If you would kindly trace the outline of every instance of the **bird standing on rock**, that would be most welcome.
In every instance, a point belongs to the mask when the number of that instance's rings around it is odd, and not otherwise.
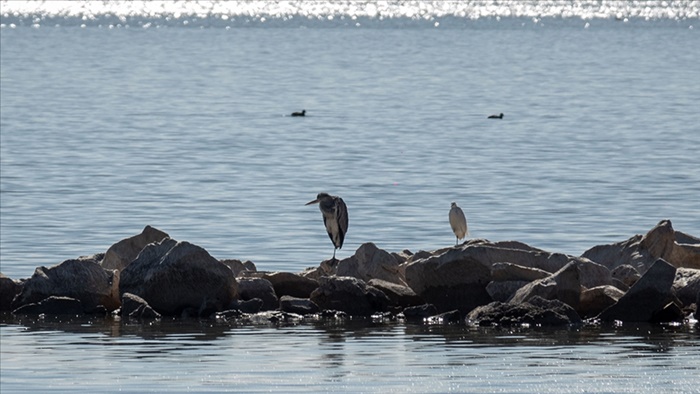
[[[451,208],[449,214],[449,221],[452,229],[457,239],[456,241],[456,245],[458,244],[459,240],[465,238],[466,235],[468,235],[468,230],[466,218],[461,208],[454,202],[451,202]]]
[[[326,193],[319,193],[316,199],[305,204],[308,205],[318,203],[328,235],[334,245],[333,260],[335,260],[335,254],[337,249],[341,249],[343,244],[344,238],[348,228],[348,214],[346,205],[340,197],[330,195]]]

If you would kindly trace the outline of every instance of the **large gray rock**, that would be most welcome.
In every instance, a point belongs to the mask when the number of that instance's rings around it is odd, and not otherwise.
[[[526,281],[528,282],[545,278],[551,275],[551,273],[537,268],[530,267],[526,267],[516,264],[500,262],[502,263],[494,263],[491,268],[492,281]]]
[[[472,325],[489,326],[518,326],[526,324],[530,325],[549,326],[558,326],[576,324],[581,324],[581,319],[575,310],[568,305],[558,300],[548,300],[538,297],[534,297],[527,302],[521,303],[503,303],[498,301],[482,306],[476,308],[469,313],[466,318],[467,323]]]
[[[311,295],[311,300],[323,310],[333,310],[345,312],[349,315],[360,316],[368,316],[378,312],[387,312],[390,302],[387,296],[379,290],[371,286],[367,285],[364,281],[351,277],[333,277],[321,277],[319,281],[319,286]]]
[[[382,291],[390,300],[392,306],[398,306],[404,308],[406,307],[420,305],[424,303],[422,299],[416,295],[414,291],[410,287],[378,279],[373,279],[368,282],[368,284]]]
[[[612,270],[620,265],[629,264],[643,274],[659,259],[663,259],[675,267],[680,267],[700,269],[700,239],[678,232],[674,231],[670,220],[662,220],[644,236],[637,235],[619,243],[596,246],[586,251],[582,256],[601,264]]]
[[[511,299],[516,292],[520,289],[526,285],[531,282],[519,280],[515,280],[511,281],[492,281],[486,286],[486,290],[489,295],[493,301],[497,301],[506,302]]]
[[[525,302],[536,296],[549,300],[558,300],[563,302],[577,310],[580,301],[581,289],[580,277],[577,263],[572,261],[564,267],[555,273],[544,279],[537,280],[526,285],[519,289],[514,295],[510,302],[516,304]]]
[[[140,234],[121,240],[110,247],[107,251],[102,262],[102,267],[109,270],[114,269],[121,271],[132,261],[136,258],[142,249],[147,245],[151,243],[158,242],[168,237],[168,234],[150,226],[146,226]]]
[[[694,303],[698,293],[700,292],[700,270],[687,268],[677,268],[675,278],[673,284],[673,289],[675,294],[684,306],[689,306]]]
[[[231,270],[200,247],[186,242],[180,242],[167,238],[158,243],[150,244],[141,251],[137,258],[122,271],[119,289],[120,294],[131,293],[142,298],[155,310],[164,315],[198,314],[205,317],[214,312],[224,310],[237,296],[237,283]]]
[[[314,279],[308,278],[301,275],[287,272],[276,272],[265,274],[261,277],[271,282],[276,294],[280,298],[286,295],[298,298],[309,298],[311,293],[318,287],[318,281]]]
[[[655,315],[659,313],[670,303],[674,301],[675,297],[672,290],[672,286],[675,278],[676,268],[663,260],[658,259],[635,284],[631,289],[614,304],[603,311],[598,317],[603,321],[612,321],[617,320],[625,322],[649,322],[654,320]]]
[[[293,313],[301,315],[314,314],[319,312],[320,308],[313,302],[307,298],[298,298],[284,295],[286,296],[280,297],[280,310],[284,312]]]
[[[338,264],[335,273],[338,276],[354,277],[367,282],[372,279],[379,279],[388,282],[405,285],[405,283],[399,272],[399,266],[401,262],[396,256],[376,247],[373,243],[365,243],[360,246],[352,257],[341,260]]]
[[[20,281],[14,280],[0,273],[0,312],[5,311],[12,311],[12,302],[15,297],[21,292],[22,285]]]
[[[581,317],[586,318],[597,316],[604,310],[617,302],[625,293],[616,287],[610,285],[606,285],[584,290],[581,294],[580,304],[577,311]]]
[[[271,282],[262,278],[237,278],[239,296],[243,301],[255,298],[260,298],[263,302],[262,310],[274,310],[279,308],[279,300]]]
[[[614,268],[611,272],[613,279],[616,279],[623,283],[627,288],[631,287],[641,278],[641,274],[632,265],[628,264],[623,264]]]
[[[118,289],[119,283],[119,276],[117,271],[103,269],[95,258],[86,258],[67,260],[58,265],[49,268],[43,267],[37,267],[32,277],[23,284],[21,292],[14,299],[12,305],[13,310],[27,304],[40,302],[44,299],[52,296],[73,298],[79,300],[85,312],[90,313],[102,306],[109,311],[117,309],[120,305],[120,301]]]

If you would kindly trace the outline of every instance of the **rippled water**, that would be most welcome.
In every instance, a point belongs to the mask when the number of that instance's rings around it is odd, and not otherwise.
[[[588,328],[564,330],[521,330],[481,329],[452,326],[425,326],[361,321],[344,324],[321,322],[292,325],[232,326],[226,323],[206,321],[165,322],[148,325],[109,321],[73,322],[25,321],[22,326],[2,326],[2,389],[12,393],[34,387],[46,392],[146,391],[249,392],[279,391],[288,392],[458,392],[561,393],[586,392],[617,393],[643,393],[652,392],[689,393],[698,391],[700,350],[697,328],[636,326],[613,329]]]
[[[303,206],[321,190],[344,197],[350,212],[350,227],[340,259],[351,255],[365,241],[390,251],[436,249],[455,242],[446,218],[452,200],[466,211],[472,236],[494,241],[515,239],[547,250],[578,254],[594,245],[619,241],[651,229],[660,219],[671,219],[676,230],[700,236],[700,138],[700,70],[697,2],[570,2],[573,16],[554,6],[563,2],[304,2],[90,2],[2,2],[0,33],[0,271],[14,278],[30,277],[35,267],[101,251],[149,224],[206,249],[217,258],[251,259],[262,270],[299,271],[331,256],[332,250],[317,208]],[[309,391],[389,391],[618,392],[697,391],[698,343],[696,328],[503,332],[399,324],[308,324],[280,327],[174,322],[147,325],[107,322],[58,323],[9,320],[2,323],[2,390],[81,391]],[[100,13],[88,8],[161,6],[161,12]],[[301,13],[255,11],[275,4],[285,8],[313,4]],[[504,112],[504,120],[486,120],[487,115]],[[286,116],[306,108],[305,119]],[[326,3],[347,8],[318,11]],[[522,14],[512,14],[513,4],[522,5]]]

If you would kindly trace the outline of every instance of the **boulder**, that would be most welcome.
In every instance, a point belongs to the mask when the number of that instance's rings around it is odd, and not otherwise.
[[[14,299],[12,303],[12,310],[27,304],[40,302],[44,299],[52,296],[73,298],[79,300],[85,312],[90,314],[101,306],[111,312],[120,306],[120,301],[118,289],[119,283],[119,275],[117,271],[103,269],[94,258],[84,258],[67,260],[58,265],[49,268],[41,267],[36,268],[35,273],[23,285],[21,291]]]
[[[431,304],[425,304],[421,305],[404,308],[403,313],[406,320],[410,322],[418,322],[422,321],[427,318],[438,314],[437,310],[435,306]]]
[[[411,289],[422,299],[436,307],[439,312],[445,312],[457,309],[465,314],[475,307],[490,302],[491,298],[486,291],[486,286],[491,280],[490,265],[482,260],[478,259],[473,250],[456,247],[448,249],[444,253],[407,263],[405,267],[406,281]]]
[[[237,278],[238,286],[238,291],[240,299],[245,300],[256,298],[262,299],[263,303],[262,310],[276,310],[279,306],[279,300],[271,282],[265,279],[259,278]]]
[[[236,310],[248,314],[252,314],[259,313],[262,309],[264,303],[262,299],[258,298],[254,298],[247,300],[234,300],[230,306],[230,310]]]
[[[612,321],[617,320],[625,322],[651,322],[655,314],[663,310],[667,305],[675,299],[672,289],[676,271],[676,268],[663,260],[659,258],[646,272],[625,295],[620,298],[617,302],[606,309],[597,317],[603,321]]]
[[[641,273],[645,273],[659,258],[676,267],[700,269],[700,239],[674,231],[670,220],[662,220],[644,236],[636,235],[625,241],[613,244],[596,246],[586,251],[582,256],[601,264],[612,270],[620,265],[627,264],[631,265]]]
[[[180,242],[167,238],[160,242],[150,244],[143,249],[137,258],[122,271],[119,289],[120,294],[131,293],[142,298],[155,310],[164,315],[180,315],[186,311],[190,315],[193,311],[200,316],[208,316],[214,312],[223,310],[238,296],[237,283],[232,271],[202,248],[187,242]]]
[[[243,262],[241,260],[233,259],[225,259],[220,261],[221,263],[229,267],[233,271],[235,278],[244,273],[257,272],[256,266],[251,261],[247,261]]]
[[[423,304],[423,300],[415,294],[413,290],[407,286],[385,281],[380,279],[373,279],[368,282],[368,284],[382,291],[390,300],[392,306],[408,307]]]
[[[491,275],[493,281],[523,281],[530,282],[536,280],[545,278],[551,275],[551,273],[537,268],[526,267],[516,264],[500,262],[502,263],[494,263],[491,267]]]
[[[454,310],[431,316],[424,320],[429,324],[443,324],[456,323],[460,323],[462,319],[462,316],[459,310]]]
[[[332,310],[341,311],[353,316],[368,316],[378,312],[387,312],[390,302],[387,296],[379,290],[371,286],[367,285],[364,281],[351,277],[337,277],[321,277],[319,281],[319,286],[311,295],[311,300],[323,310]]]
[[[604,310],[618,301],[624,294],[624,292],[614,286],[606,285],[584,290],[581,294],[580,302],[577,311],[581,317],[586,318],[597,316]]]
[[[613,279],[616,279],[623,283],[627,288],[632,287],[641,277],[640,273],[632,265],[628,264],[622,264],[613,269],[611,272]]]
[[[152,319],[162,317],[159,313],[152,309],[150,305],[142,298],[136,295],[129,293],[124,293],[122,299],[121,316],[137,319]]]
[[[298,298],[309,298],[311,293],[318,287],[318,281],[314,279],[308,278],[301,275],[287,272],[276,272],[265,274],[261,277],[271,282],[277,296],[281,297],[286,295]]]
[[[22,288],[22,284],[20,281],[14,280],[0,273],[0,312],[5,311],[12,311],[12,302],[16,295],[20,293]]]
[[[38,315],[42,314],[47,315],[70,315],[75,316],[85,314],[84,307],[80,300],[74,298],[61,296],[50,296],[38,302],[25,304],[14,310],[13,313],[19,315]]]
[[[527,302],[521,303],[505,303],[496,301],[484,306],[477,307],[468,314],[466,318],[467,323],[472,325],[487,326],[518,326],[522,325],[549,326],[558,326],[576,324],[581,324],[581,319],[575,310],[568,305],[558,300],[546,300],[540,297],[534,297]]]
[[[526,285],[521,288],[515,293],[510,302],[515,304],[525,302],[536,296],[549,300],[557,299],[576,309],[579,305],[581,293],[581,287],[579,271],[577,264],[573,261],[555,273],[544,279],[537,280]]]
[[[689,306],[695,302],[697,295],[700,291],[700,270],[687,268],[678,268],[674,279],[673,286],[672,286],[676,296],[684,306]]]
[[[526,285],[531,282],[527,281],[517,280],[512,280],[510,281],[492,281],[486,286],[486,290],[489,295],[493,301],[497,301],[506,302],[513,297],[514,294],[520,289]]]
[[[298,298],[285,295],[280,298],[280,310],[284,312],[293,313],[301,315],[313,314],[317,313],[321,310],[314,302],[307,298]]]
[[[110,247],[105,254],[101,264],[103,268],[110,270],[115,269],[121,272],[130,262],[134,260],[145,246],[151,243],[158,242],[168,237],[168,234],[157,229],[147,225],[140,234],[121,240]]]
[[[401,262],[397,257],[383,250],[378,248],[372,243],[365,243],[360,246],[353,256],[342,260],[338,263],[335,273],[338,276],[354,277],[367,282],[372,279],[379,279],[387,282],[405,285],[404,281],[401,277],[399,271],[399,266]]]

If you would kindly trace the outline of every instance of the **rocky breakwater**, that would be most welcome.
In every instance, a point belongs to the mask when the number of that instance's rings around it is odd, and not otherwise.
[[[555,325],[578,324],[587,319],[591,322],[658,322],[683,321],[696,312],[700,291],[700,239],[674,230],[670,221],[664,220],[644,235],[637,235],[619,243],[595,246],[579,257],[545,251],[516,241],[491,242],[486,240],[472,240],[457,246],[430,251],[390,253],[369,242],[361,245],[354,255],[342,260],[329,260],[299,273],[283,272],[259,272],[253,263],[236,260],[217,260],[201,247],[172,239],[162,231],[149,227],[139,234],[116,243],[106,253],[67,261],[51,268],[39,267],[31,278],[17,281],[0,275],[0,309],[19,314],[81,314],[112,313],[127,318],[157,318],[163,316],[193,316],[226,319],[249,319],[254,315],[268,321],[330,316],[383,316],[421,322],[465,323],[483,325]]]

